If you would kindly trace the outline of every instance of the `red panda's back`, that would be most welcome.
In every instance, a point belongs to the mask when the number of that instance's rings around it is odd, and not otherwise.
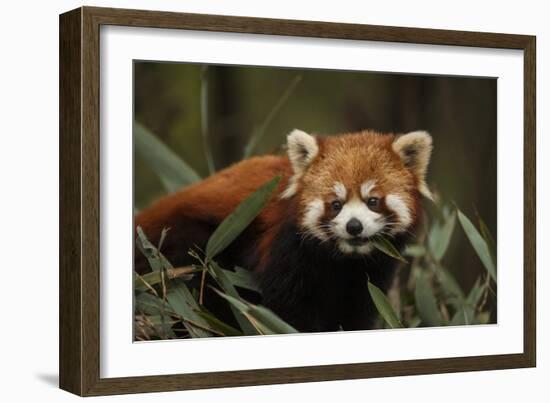
[[[281,175],[282,179],[276,194],[280,193],[286,186],[291,170],[288,158],[281,156],[262,156],[244,160],[229,167],[197,183],[187,187],[175,193],[162,198],[135,216],[135,227],[140,226],[151,241],[156,244],[159,240],[162,229],[166,227],[171,227],[168,238],[175,242],[177,237],[180,245],[187,243],[185,238],[191,238],[190,242],[199,245],[207,240],[213,228],[227,216],[248,196],[262,185],[277,175]],[[261,214],[268,217],[274,215],[268,211],[277,203],[278,197],[273,197],[271,202]]]

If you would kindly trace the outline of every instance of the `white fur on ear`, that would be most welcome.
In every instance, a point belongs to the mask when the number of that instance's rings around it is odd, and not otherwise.
[[[418,189],[422,195],[432,200],[432,195],[425,181],[427,171],[433,146],[432,145],[432,138],[428,132],[424,131],[415,131],[399,136],[395,139],[392,145],[393,150],[400,156],[405,166],[415,174],[418,180]]]
[[[319,151],[319,148],[315,137],[303,131],[295,129],[287,136],[288,155],[292,165],[295,174],[302,174],[311,162],[317,155]]]
[[[295,174],[290,178],[288,187],[281,196],[283,198],[289,198],[296,194],[298,187],[298,180],[304,173],[309,165],[318,154],[319,152],[319,147],[315,137],[303,131],[296,129],[294,129],[287,137],[288,156]]]

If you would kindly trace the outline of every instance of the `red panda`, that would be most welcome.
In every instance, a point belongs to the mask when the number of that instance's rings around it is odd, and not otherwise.
[[[367,288],[367,279],[386,292],[392,279],[397,261],[374,248],[370,239],[377,234],[390,238],[395,246],[402,249],[416,226],[421,208],[420,197],[432,198],[425,179],[432,148],[431,136],[427,132],[417,131],[398,136],[367,131],[327,137],[318,137],[295,129],[287,137],[288,156],[265,156],[246,159],[176,193],[162,199],[135,216],[135,225],[141,227],[150,240],[158,242],[163,227],[171,228],[161,250],[175,266],[197,263],[187,254],[189,249],[195,247],[204,248],[209,237],[222,220],[234,210],[247,196],[276,175],[282,175],[276,193],[254,221],[218,258],[220,265],[227,268],[239,266],[253,270],[261,290],[261,302],[301,332],[370,329],[377,314]],[[139,274],[149,271],[144,255],[135,250],[135,269]],[[216,294],[204,296],[207,307],[209,298],[215,306]]]

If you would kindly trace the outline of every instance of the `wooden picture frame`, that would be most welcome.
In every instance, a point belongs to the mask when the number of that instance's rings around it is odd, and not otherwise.
[[[535,258],[536,225],[535,214],[536,193],[535,174],[535,72],[536,44],[534,36],[395,27],[286,20],[87,7],[83,7],[60,15],[60,388],[84,396],[304,382],[392,376],[533,367],[536,363]],[[101,25],[110,25],[327,38],[524,50],[524,72],[524,269],[524,316],[523,353],[498,355],[318,366],[116,378],[100,378],[99,254],[100,226],[99,118],[100,30]]]

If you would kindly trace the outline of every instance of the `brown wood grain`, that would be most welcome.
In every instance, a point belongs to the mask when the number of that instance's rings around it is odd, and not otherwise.
[[[82,375],[82,363],[80,354],[82,350],[81,335],[81,325],[82,320],[80,303],[81,297],[81,269],[80,265],[81,251],[80,239],[81,235],[80,219],[81,211],[80,201],[81,181],[80,171],[81,141],[81,119],[80,112],[82,107],[80,95],[81,69],[81,57],[80,24],[81,10],[75,10],[60,17],[60,114],[59,118],[60,130],[60,204],[59,208],[60,245],[59,258],[60,262],[59,291],[60,307],[59,311],[60,333],[59,349],[60,387],[78,394],[80,393],[80,379]]]
[[[534,36],[350,24],[177,13],[152,11],[84,7],[60,15],[60,356],[60,388],[84,396],[268,384],[305,382],[513,368],[532,367],[536,364],[535,273],[536,200],[535,177],[535,114],[536,52]],[[491,48],[522,49],[524,53],[524,194],[525,200],[524,223],[524,353],[517,354],[336,365],[120,378],[100,378],[99,255],[100,233],[99,228],[100,186],[99,155],[99,31],[101,25],[112,25],[295,36]]]

